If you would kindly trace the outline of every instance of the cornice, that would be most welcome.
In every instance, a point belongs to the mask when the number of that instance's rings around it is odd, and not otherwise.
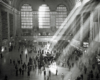
[[[19,11],[10,5],[1,0],[0,1],[0,5],[1,5],[7,9],[12,11],[12,12],[20,14],[19,13]]]

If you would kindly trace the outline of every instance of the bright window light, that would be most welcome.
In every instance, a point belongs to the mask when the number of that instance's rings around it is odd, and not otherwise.
[[[65,5],[60,5],[58,6],[56,12],[57,10],[56,21],[56,28],[59,28],[66,18],[67,16],[67,9]]]
[[[33,15],[32,14],[32,7],[30,5],[26,4],[24,4],[21,8],[21,28],[30,29],[34,28],[33,27],[33,23],[32,18]]]
[[[90,1],[91,0],[83,0],[83,4],[84,4]]]
[[[39,7],[39,28],[50,28],[50,11],[48,6],[44,4],[45,5],[43,5]]]
[[[80,6],[81,6],[82,2],[81,1],[77,1],[76,4],[76,8]]]
[[[80,1],[82,0],[77,0],[76,4],[76,8],[82,5],[83,4],[85,4],[91,0],[86,0]]]

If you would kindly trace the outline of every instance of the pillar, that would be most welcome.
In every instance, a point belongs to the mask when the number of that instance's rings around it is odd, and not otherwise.
[[[38,12],[36,11],[34,11],[33,14],[33,28],[38,28],[39,26],[38,22],[39,24],[39,22],[38,18],[39,20],[38,16]]]
[[[51,28],[56,28],[56,13],[55,12],[51,12],[50,20],[50,24]]]
[[[13,36],[15,39],[16,33],[17,21],[17,17],[15,11],[13,11]]]
[[[10,21],[9,16],[9,12],[7,12],[7,22],[8,26],[7,24],[8,30],[8,42],[10,39],[10,24],[9,19]]]
[[[0,11],[0,46],[2,46],[2,27],[1,16],[1,9]]]
[[[98,10],[98,25],[100,26],[100,7]],[[100,27],[99,28],[99,43],[100,41]]]

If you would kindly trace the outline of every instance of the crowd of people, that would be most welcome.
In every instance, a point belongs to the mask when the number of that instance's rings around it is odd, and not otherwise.
[[[97,53],[96,52],[92,53],[91,52],[91,56],[87,54],[90,54],[86,52],[83,52],[80,50],[74,47],[73,48],[70,54],[68,55],[66,55],[68,56],[64,58],[67,58],[66,62],[65,62],[67,66],[67,68],[68,66],[70,71],[72,67],[73,69],[75,66],[73,65],[76,65],[80,72],[80,73],[76,79],[77,80],[84,80],[84,79],[86,77],[88,78],[86,79],[85,80],[99,80],[100,79],[99,75],[100,77],[100,68],[98,67],[100,67],[97,61],[97,57],[96,59]]]
[[[21,76],[25,76],[23,75],[27,74],[27,76],[30,76],[31,71],[36,71],[34,72],[38,71],[39,76],[40,74],[44,74],[44,80],[50,80],[51,76],[51,71],[50,70],[46,70],[46,68],[48,68],[50,64],[52,64],[55,60],[55,59],[52,55],[51,56],[49,52],[46,53],[46,56],[42,55],[45,53],[42,49],[40,49],[36,51],[36,49],[34,46],[32,49],[32,46],[28,46],[25,44],[19,43],[19,46],[16,48],[19,53],[19,58],[17,60],[10,58],[9,62],[15,69],[15,76],[17,77],[21,75]],[[34,56],[30,56],[28,55],[32,55],[34,51],[35,52],[36,52]],[[23,55],[25,55],[26,61],[23,60]],[[26,47],[28,51],[26,55],[25,52],[25,51]],[[6,80],[7,76],[6,74],[5,78],[6,76],[5,80]]]
[[[56,50],[55,50],[51,52],[47,52],[46,55],[47,56],[44,56],[45,52],[43,49],[41,49],[37,50],[35,46],[30,45],[26,46],[28,45],[21,43],[17,44],[19,45],[18,47],[12,46],[10,49],[10,51],[13,51],[13,49],[17,49],[19,53],[19,58],[17,60],[10,58],[9,62],[15,69],[15,76],[17,77],[21,75],[24,76],[26,73],[28,77],[29,76],[30,76],[31,71],[35,71],[36,72],[37,70],[39,75],[43,74],[44,76],[44,80],[51,80],[51,72],[49,69],[47,72],[46,68],[47,68],[54,62],[56,62],[62,53],[62,51]],[[77,80],[84,80],[84,75],[87,75],[87,80],[95,80],[93,79],[99,80],[100,78],[99,79],[100,71],[100,67],[99,69],[98,64],[96,59],[96,55],[92,55],[91,57],[86,55],[84,55],[84,53],[78,49],[77,48],[73,48],[73,49],[70,54],[64,57],[63,60],[65,60],[64,64],[67,66],[62,65],[62,67],[66,67],[66,68],[68,67],[70,72],[71,68],[73,68],[75,64],[77,66],[81,73],[80,74],[76,79]],[[87,60],[84,62],[82,61],[82,57],[85,57]],[[62,80],[64,79],[64,75],[63,72],[61,76]],[[29,54],[33,54],[33,53],[37,54],[33,56],[29,56]],[[6,74],[4,80],[9,80],[7,79],[8,77]],[[23,55],[25,55],[25,59],[26,61],[23,60]],[[26,53],[28,54],[25,54],[25,50],[26,48],[28,52]],[[57,75],[58,71],[59,70],[56,70],[56,74],[54,75]],[[60,65],[60,61],[57,65]],[[3,58],[2,54],[1,57],[2,58]],[[54,56],[53,54],[54,52]]]

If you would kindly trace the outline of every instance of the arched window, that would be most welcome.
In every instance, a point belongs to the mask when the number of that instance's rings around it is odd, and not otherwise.
[[[33,28],[32,15],[32,7],[30,5],[26,4],[24,4],[21,8],[21,28],[24,29],[32,29]]]
[[[56,27],[59,28],[64,21],[67,16],[67,11],[66,6],[62,5],[60,5],[58,6],[56,12],[57,10],[56,21]]]
[[[39,9],[39,28],[50,28],[50,10],[48,6],[44,4],[45,5],[40,6]]]

